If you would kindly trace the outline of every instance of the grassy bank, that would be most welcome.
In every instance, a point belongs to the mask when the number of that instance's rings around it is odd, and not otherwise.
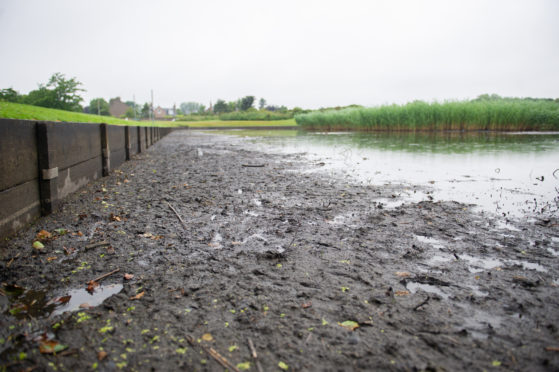
[[[331,130],[393,131],[469,130],[528,131],[559,130],[559,103],[550,100],[512,99],[497,99],[485,100],[479,99],[471,101],[462,101],[439,103],[427,103],[419,101],[402,105],[393,105],[368,108],[353,108],[336,111],[314,112],[296,116],[295,120],[303,129],[333,131]]]
[[[91,123],[104,123],[118,125],[132,125],[151,126],[153,122],[149,121],[141,122],[116,118],[108,116],[102,116],[68,111],[46,108],[35,106],[5,102],[0,102],[0,118],[4,118],[30,120],[57,121],[64,122]],[[168,121],[160,122],[155,121],[153,125],[162,127],[173,126],[177,126],[177,122],[170,122]]]
[[[226,121],[220,120],[205,121],[183,122],[179,122],[183,125],[194,128],[199,127],[249,127],[253,126],[260,127],[267,126],[271,127],[282,126],[295,126],[297,125],[294,119],[289,119],[287,120],[256,121],[254,120],[249,121],[239,120],[235,121],[231,120]]]

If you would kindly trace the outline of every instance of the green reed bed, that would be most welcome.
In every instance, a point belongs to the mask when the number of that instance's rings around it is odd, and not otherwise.
[[[390,105],[368,108],[354,108],[339,110],[334,110],[297,115],[294,120],[304,129],[329,131],[340,130],[387,131],[425,131],[448,130],[484,130],[507,131],[549,131],[559,130],[559,102],[550,100],[508,99],[493,100],[455,101],[440,103],[429,103],[417,101],[403,105]]]

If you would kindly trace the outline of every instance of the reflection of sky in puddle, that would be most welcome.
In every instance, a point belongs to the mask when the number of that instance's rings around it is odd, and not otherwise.
[[[512,266],[521,266],[523,270],[534,270],[540,272],[547,272],[547,269],[541,264],[517,260],[502,260],[490,257],[476,257],[465,254],[458,255],[459,259],[465,261],[469,264],[468,269],[471,273],[476,273],[497,268],[497,267]],[[437,266],[450,262],[457,261],[453,255],[447,254],[438,254],[432,256],[424,262],[430,266]]]
[[[444,246],[439,240],[432,238],[419,235],[416,235],[415,238],[421,242],[424,243],[432,245],[435,248],[439,249],[444,248]]]
[[[556,159],[559,155],[559,134],[536,135],[532,134],[513,135],[505,134],[440,135],[415,135],[344,133],[336,135],[315,133],[291,137],[262,138],[254,141],[261,150],[288,153],[300,153],[304,151],[311,160],[327,163],[318,171],[343,171],[346,176],[364,183],[375,185],[394,184],[420,185],[433,194],[422,192],[402,194],[406,200],[416,201],[428,199],[432,196],[435,200],[454,200],[478,205],[482,210],[499,213],[505,213],[518,217],[538,211],[544,206],[557,211],[559,181],[552,174],[558,166]]]
[[[96,288],[94,293],[90,294],[85,288],[70,290],[67,295],[71,296],[70,300],[65,304],[56,308],[51,315],[57,315],[62,313],[75,311],[80,309],[80,305],[86,304],[90,307],[94,307],[100,305],[106,299],[113,295],[118,293],[122,290],[123,286],[122,284],[114,284],[110,285],[100,286]]]
[[[449,295],[443,292],[439,287],[432,285],[419,283],[409,281],[411,282],[407,282],[406,287],[411,293],[415,293],[419,290],[422,290],[426,292],[438,295],[444,299],[448,299]]]

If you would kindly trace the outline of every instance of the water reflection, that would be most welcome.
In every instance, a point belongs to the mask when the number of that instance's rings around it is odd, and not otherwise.
[[[264,151],[274,151],[282,153],[305,153],[313,161],[326,163],[319,171],[329,171],[359,182],[372,185],[399,184],[406,186],[402,192],[400,202],[428,200],[453,200],[478,206],[482,210],[515,217],[556,214],[559,209],[559,171],[555,172],[559,167],[559,133],[434,132],[404,133],[355,133],[351,132],[329,133],[312,133],[292,131],[282,131],[269,138],[266,133],[255,131],[250,132],[244,131],[236,134],[251,138],[255,146]]]

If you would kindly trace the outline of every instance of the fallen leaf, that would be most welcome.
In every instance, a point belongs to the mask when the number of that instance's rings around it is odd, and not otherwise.
[[[64,304],[70,301],[71,297],[69,294],[68,296],[66,296],[56,297],[47,302],[47,305],[53,304],[57,304],[59,305]]]
[[[549,346],[551,347],[546,347],[545,350],[548,351],[552,351],[559,352],[559,347],[553,347]]]
[[[92,307],[92,306],[87,303],[83,303],[79,305],[79,308],[86,309],[88,309]]]
[[[57,234],[62,236],[63,235],[67,234],[68,232],[69,231],[63,228],[59,228],[54,230]]]
[[[502,363],[500,361],[496,360],[492,361],[492,366],[497,367],[501,366]]]
[[[39,346],[40,353],[45,354],[54,354],[62,351],[68,348],[68,346],[66,345],[60,344],[58,341],[54,340],[41,340]]]
[[[351,331],[354,331],[357,327],[358,329],[359,325],[357,322],[348,320],[343,322],[338,322],[338,326],[339,325]]]
[[[39,241],[35,241],[33,244],[33,248],[38,249],[36,250],[40,250],[44,248],[44,245]]]
[[[310,301],[306,303],[304,303],[302,304],[302,308],[308,308],[312,306],[312,302]]]
[[[99,361],[101,361],[105,359],[108,355],[108,353],[104,351],[100,351],[97,353],[97,357]]]
[[[55,256],[50,256],[52,257],[47,257],[47,261],[49,262],[57,259],[57,257]]]
[[[95,290],[95,288],[99,286],[99,283],[95,281],[92,280],[87,283],[87,287],[86,289],[91,295]]]
[[[289,368],[289,366],[285,363],[281,361],[278,363],[278,367],[283,370],[288,370]]]
[[[77,236],[82,237],[83,235],[84,234],[80,231],[79,230],[76,234]]]
[[[410,292],[406,290],[397,290],[399,291],[395,291],[395,296],[406,296],[410,294]]]
[[[251,363],[249,362],[242,362],[244,363],[239,363],[236,365],[237,369],[242,370],[249,370],[251,366]]]
[[[134,296],[129,299],[133,300],[138,300],[142,298],[145,294],[145,291],[143,291]]]
[[[410,277],[411,274],[408,272],[396,272],[396,274],[395,272],[396,276],[401,277]]]
[[[73,253],[76,249],[72,247],[68,248],[64,246],[63,248],[65,252],[66,255],[69,255]]]
[[[124,279],[126,280],[130,280],[134,278],[134,275],[132,274],[125,273],[124,275]]]
[[[122,220],[121,217],[118,216],[113,214],[112,212],[110,215],[110,219],[111,221],[115,221],[120,222]]]
[[[45,230],[42,230],[38,232],[36,236],[36,239],[42,242],[46,241],[52,238],[52,234]]]
[[[201,338],[202,338],[202,340],[209,342],[213,341],[213,337],[210,333],[206,333],[204,334],[203,334]]]

